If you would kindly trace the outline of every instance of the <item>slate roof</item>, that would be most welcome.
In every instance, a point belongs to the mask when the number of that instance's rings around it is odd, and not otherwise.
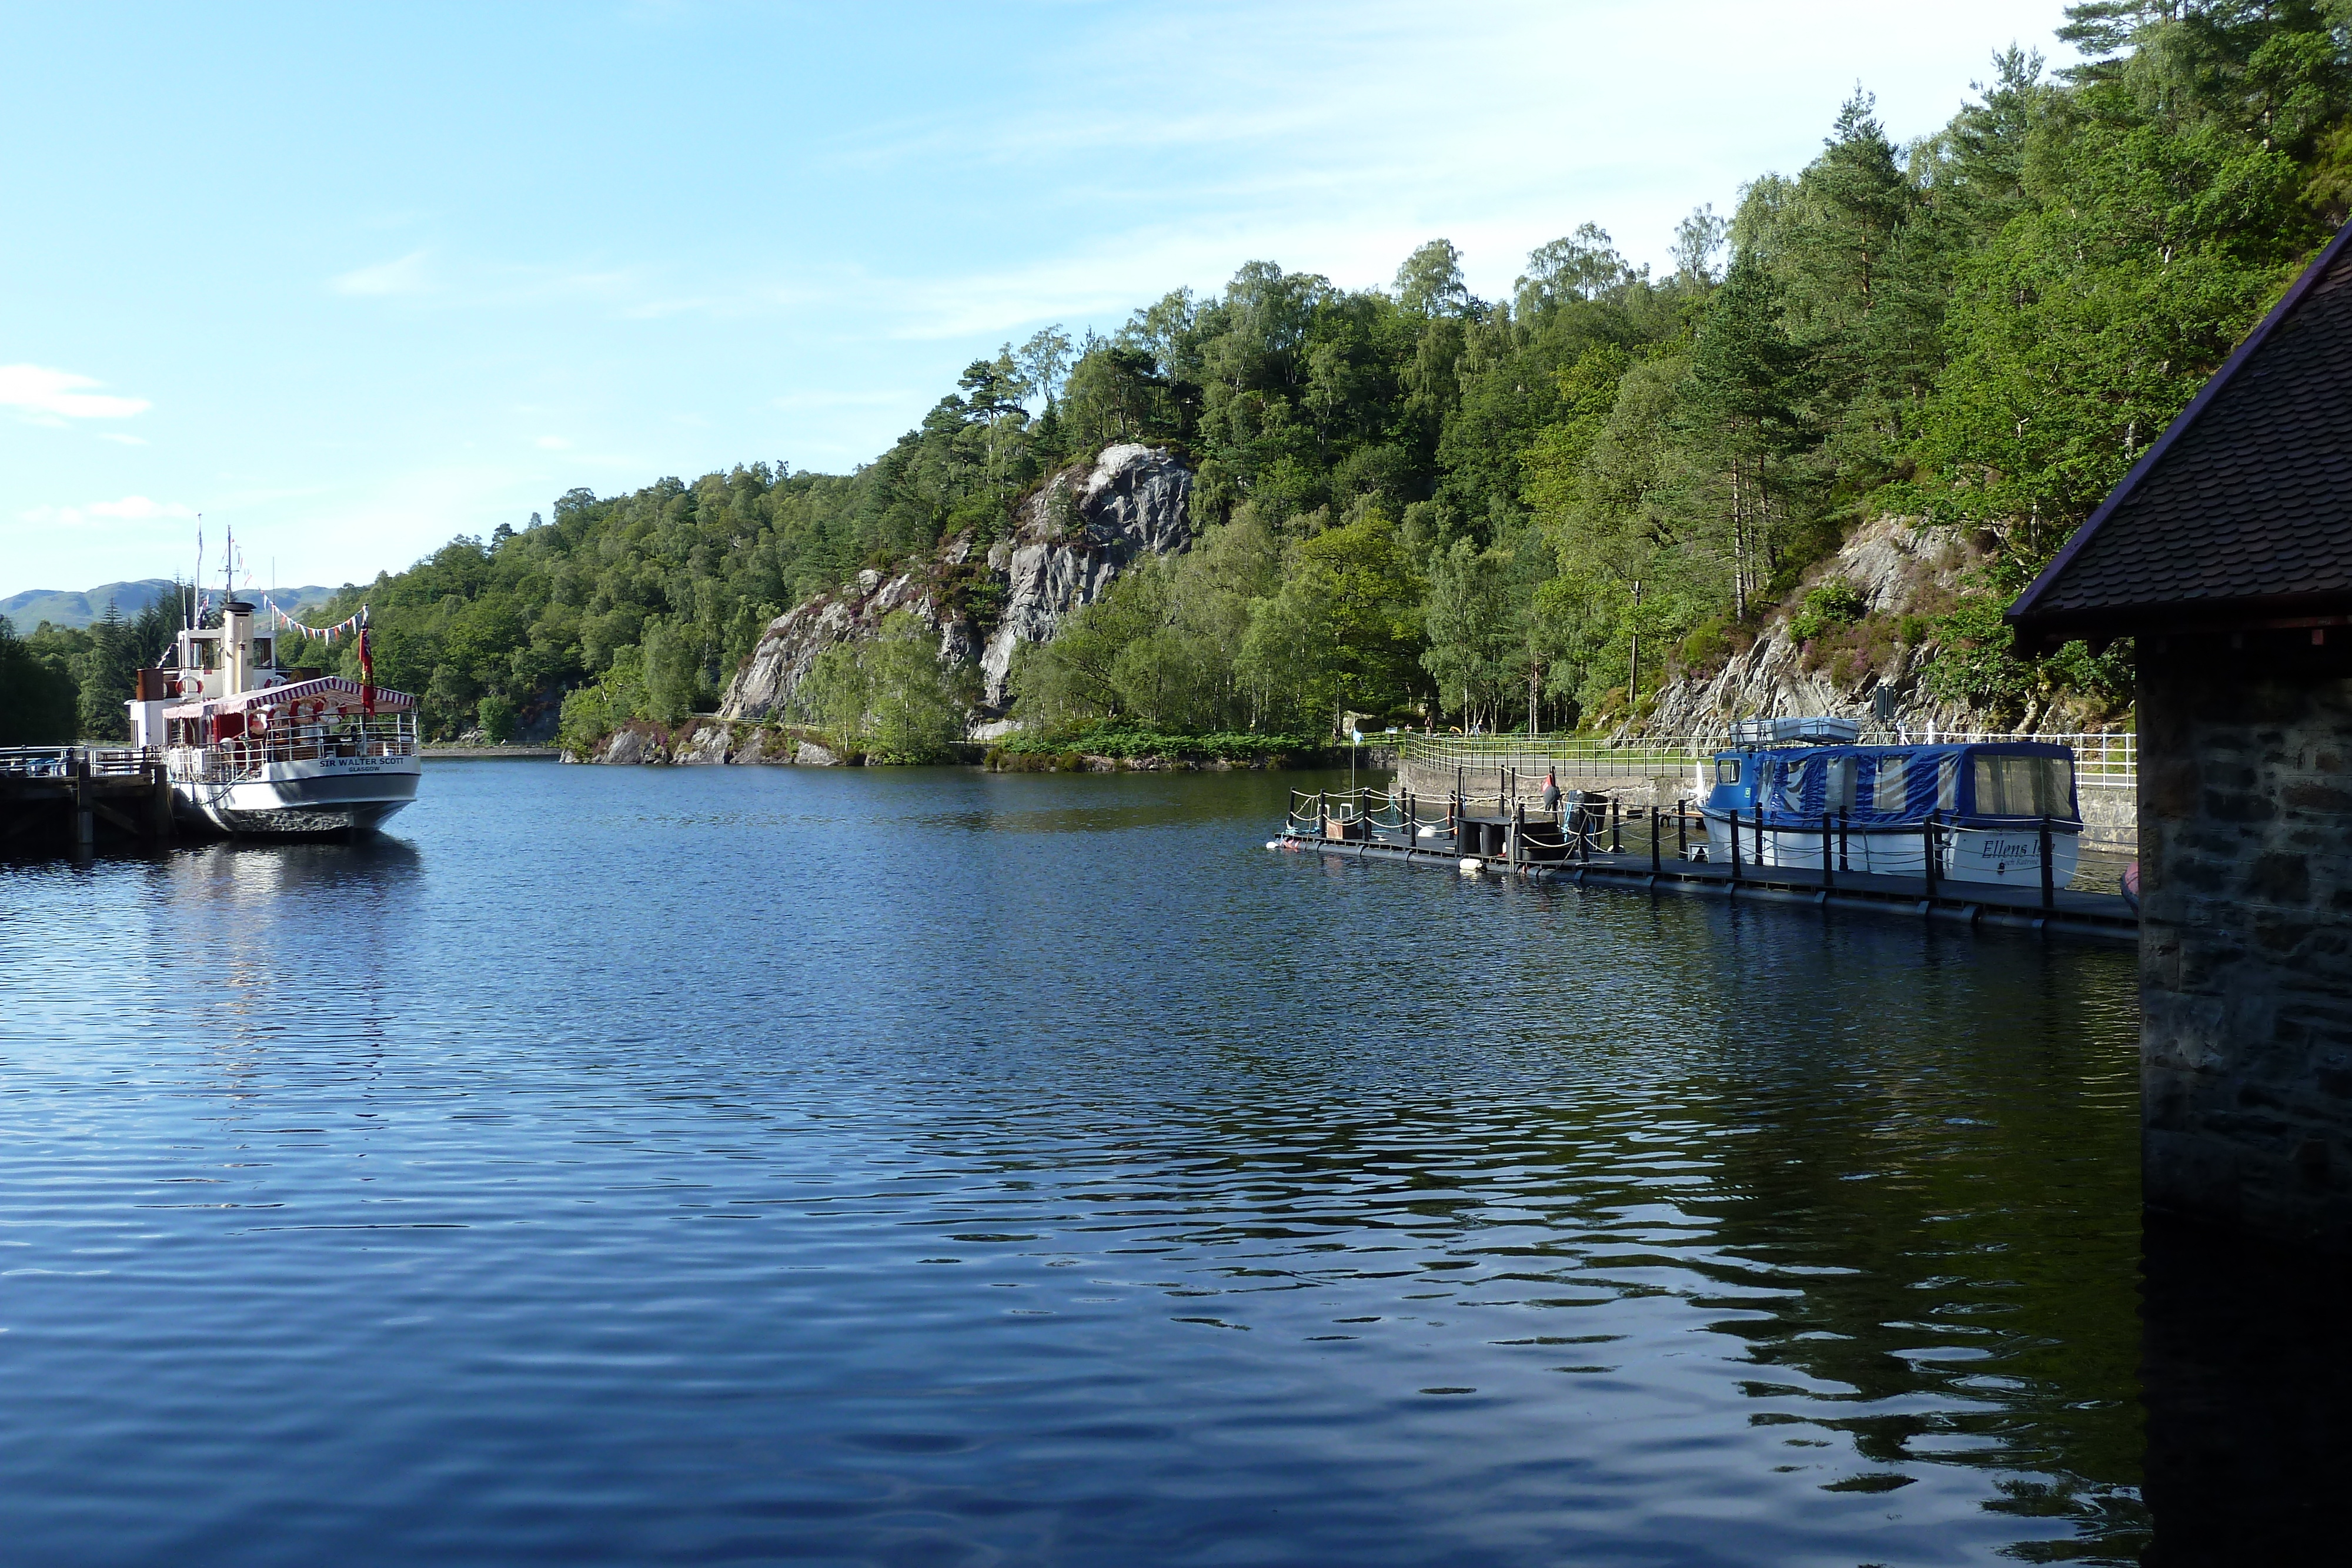
[[[2127,633],[2139,629],[2245,626],[2352,614],[2352,225],[2346,225],[2007,613],[2025,642],[2051,643],[2071,636]]]

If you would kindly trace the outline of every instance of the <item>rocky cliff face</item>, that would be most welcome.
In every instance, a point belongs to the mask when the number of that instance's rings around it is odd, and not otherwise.
[[[1141,557],[1181,550],[1189,546],[1191,471],[1164,449],[1125,444],[1105,449],[1090,471],[1069,470],[1056,476],[1023,506],[1013,534],[992,547],[987,563],[1006,580],[1004,608],[980,659],[988,706],[1002,707],[1016,645],[1050,640],[1066,615],[1100,597],[1118,573]]]
[[[819,653],[833,644],[877,637],[883,621],[896,611],[908,610],[940,636],[941,657],[970,660],[977,650],[973,628],[951,608],[942,573],[966,561],[971,541],[960,536],[928,567],[890,576],[869,569],[836,591],[805,601],[769,624],[749,662],[731,681],[717,711],[727,718],[763,718],[779,715]]]
[[[970,538],[957,538],[932,564],[887,578],[870,570],[835,591],[806,601],[769,624],[751,660],[730,685],[718,711],[728,719],[780,717],[793,691],[824,647],[877,636],[882,621],[895,611],[908,610],[940,635],[942,658],[980,663],[987,706],[999,710],[1007,699],[1006,680],[1017,643],[1047,640],[1073,610],[1099,597],[1118,573],[1142,557],[1188,547],[1191,472],[1167,450],[1124,444],[1106,449],[1090,468],[1072,468],[1055,476],[1021,507],[1013,532],[989,550],[985,569],[1002,590],[1002,609],[983,648],[973,623],[955,609],[950,583],[969,564]]]
[[[1685,676],[1663,690],[1658,705],[1638,727],[1643,734],[1682,737],[1720,733],[1731,719],[1800,715],[1872,718],[1877,687],[1886,685],[1893,693],[1895,724],[1907,730],[1969,731],[1986,727],[1984,716],[1962,706],[1937,703],[1925,694],[1920,678],[1933,650],[1900,639],[1900,617],[1941,612],[1962,591],[1964,576],[1980,559],[1955,528],[1915,527],[1906,517],[1883,517],[1858,529],[1812,576],[1813,584],[1841,578],[1857,591],[1865,611],[1856,626],[1832,629],[1809,644],[1791,629],[1789,611],[1772,616],[1763,635],[1706,676]]]

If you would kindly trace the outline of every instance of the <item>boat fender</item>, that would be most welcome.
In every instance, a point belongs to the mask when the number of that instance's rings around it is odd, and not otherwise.
[[[1423,826],[1420,831],[1419,836],[1425,839],[1437,837],[1440,831],[1438,826],[1434,825]]]
[[[1479,859],[1465,856],[1459,862],[1458,868],[1462,875],[1472,877],[1477,877],[1483,875],[1484,864]]]

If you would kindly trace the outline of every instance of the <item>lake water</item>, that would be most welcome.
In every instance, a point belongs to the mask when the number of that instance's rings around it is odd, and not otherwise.
[[[2134,968],[2129,953],[1922,929],[1903,920],[1523,885],[1264,850],[1295,775],[989,776],[965,769],[605,768],[436,762],[419,800],[373,845],[209,846],[157,858],[0,866],[0,1555],[12,1564],[668,1563],[1946,1563],[2135,1557],[2145,1544]]]

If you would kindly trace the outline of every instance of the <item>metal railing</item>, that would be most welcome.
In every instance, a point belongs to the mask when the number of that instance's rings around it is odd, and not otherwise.
[[[414,717],[406,714],[389,714],[337,722],[281,727],[215,741],[206,746],[184,747],[178,767],[185,770],[183,776],[209,782],[259,778],[268,765],[319,760],[415,757],[418,750]]]
[[[83,776],[99,778],[135,777],[153,769],[160,758],[155,749],[121,747],[63,746],[0,748],[0,777],[22,779],[61,779]]]
[[[1497,735],[1462,736],[1402,733],[1393,737],[1402,763],[1439,768],[1506,769],[1538,779],[1550,768],[1581,778],[1650,779],[1689,771],[1731,744],[1727,731],[1677,737]],[[1864,728],[1858,745],[1959,744],[2029,740],[2067,745],[2074,751],[2078,781],[2085,785],[2128,788],[2137,782],[2137,737],[2134,732],[2045,732],[2035,734]]]

